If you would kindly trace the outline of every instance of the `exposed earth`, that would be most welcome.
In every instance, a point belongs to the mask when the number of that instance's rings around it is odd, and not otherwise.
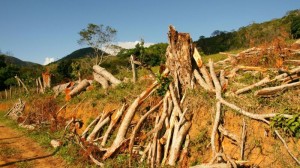
[[[35,142],[21,133],[0,123],[0,167],[11,167],[13,168],[18,167],[22,168],[27,167],[36,167],[51,168],[55,168],[66,167],[63,160],[55,156],[55,150],[51,153],[45,151],[47,150],[40,146]]]

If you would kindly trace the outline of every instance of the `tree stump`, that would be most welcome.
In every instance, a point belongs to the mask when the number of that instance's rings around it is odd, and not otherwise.
[[[187,88],[191,88],[192,72],[192,63],[193,47],[192,40],[189,34],[190,33],[178,33],[173,26],[169,26],[169,34],[168,32],[169,46],[167,47],[166,56],[166,64],[174,81],[176,89],[176,91],[180,96],[181,94],[180,93],[184,92]]]

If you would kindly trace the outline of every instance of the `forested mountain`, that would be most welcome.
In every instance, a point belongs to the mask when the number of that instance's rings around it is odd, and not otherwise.
[[[273,19],[273,20],[261,23],[253,23],[247,26],[239,28],[238,30],[229,32],[226,31],[216,30],[212,33],[210,37],[199,36],[199,40],[195,41],[197,48],[207,55],[210,54],[214,54],[223,51],[249,47],[265,43],[269,43],[277,39],[281,39],[285,40],[294,39],[300,38],[300,9],[288,12],[285,16],[279,19]]]

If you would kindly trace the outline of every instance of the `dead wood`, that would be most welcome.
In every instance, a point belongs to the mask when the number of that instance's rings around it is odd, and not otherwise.
[[[126,108],[126,104],[123,104],[121,108],[118,111],[110,123],[110,124],[104,135],[101,145],[101,146],[105,146],[107,140],[113,128],[117,123],[121,117]]]
[[[151,141],[146,147],[142,154],[140,161],[141,162],[143,162],[145,159],[147,155],[147,154],[151,148]]]
[[[60,93],[64,91],[65,91],[65,90],[68,86],[69,88],[70,82],[62,84],[56,86],[52,88],[55,94],[55,96],[58,96],[59,94]]]
[[[134,143],[134,140],[137,133],[145,120],[149,115],[149,114],[153,113],[156,109],[160,107],[160,106],[163,102],[163,100],[161,100],[158,104],[153,107],[141,117],[137,124],[134,128],[132,133],[131,134],[129,145],[129,151],[130,155],[132,155],[132,151]]]
[[[292,153],[287,144],[283,138],[279,133],[278,130],[275,130],[275,132],[276,134],[284,145],[290,156],[296,161],[299,166],[300,164],[300,162],[294,154]]]
[[[85,79],[83,80],[72,90],[71,91],[67,96],[71,96],[70,97],[77,95],[75,94],[78,94],[88,87],[90,84],[88,81],[88,80]]]
[[[194,70],[194,74],[195,78],[200,85],[201,86],[206,90],[212,92],[213,92],[215,91],[208,86],[208,85],[204,80],[200,74],[195,68]]]
[[[217,133],[218,126],[219,128],[221,113],[221,104],[222,103],[218,102],[216,104],[216,110],[214,123],[211,135],[211,143],[212,153],[212,157],[214,157],[218,151],[216,149],[215,140],[216,142],[215,138]]]
[[[288,88],[300,86],[300,82],[295,82],[293,83],[285,84],[278,86],[266,88],[264,88],[255,92],[255,95],[258,96],[271,96],[277,93],[278,92]]]
[[[136,70],[135,63],[134,64],[135,58],[133,54],[132,56],[131,54],[130,59],[132,70],[132,76],[133,74],[132,80],[134,84],[137,80],[137,74]]]
[[[239,159],[244,160],[244,152],[246,137],[246,125],[244,117],[243,119],[243,123],[241,137],[241,145],[240,143],[241,149],[241,153],[240,151],[241,155],[241,158]]]
[[[221,125],[219,125],[218,129],[220,132],[221,133],[225,136],[229,138],[229,139],[233,141],[233,143],[237,144],[236,145],[240,146],[241,143],[240,138],[239,139],[237,135],[236,135],[231,132],[230,132]]]
[[[179,85],[183,91],[187,88],[191,88],[192,72],[192,64],[191,59],[194,52],[193,53],[194,48],[192,46],[192,40],[189,34],[187,33],[181,33],[177,32],[173,26],[169,26],[169,31],[168,35],[169,45],[167,48],[166,55],[167,60],[166,61],[166,65],[167,67],[170,71],[170,73],[173,78],[176,88],[179,89]]]
[[[248,86],[240,89],[235,92],[236,94],[240,94],[248,91],[256,87],[261,86],[265,84],[270,82],[270,81],[269,77],[265,77],[265,78],[258,82]]]
[[[191,168],[231,168],[231,165],[227,163],[218,163],[216,164],[203,164],[190,167]]]
[[[122,121],[118,131],[115,139],[112,145],[107,151],[104,155],[103,158],[104,160],[111,156],[120,145],[125,139],[125,134],[126,136],[127,131],[132,119],[135,114],[137,108],[140,104],[141,102],[145,100],[145,98],[149,96],[156,87],[158,84],[158,82],[157,81],[152,84],[152,85],[139,95],[129,107],[130,108],[128,108],[123,120]]]
[[[93,70],[97,73],[101,75],[106,79],[112,83],[113,85],[117,85],[121,83],[121,81],[113,76],[112,74],[107,71],[106,70],[106,69],[101,67],[98,65],[94,65],[93,68]]]
[[[174,166],[179,156],[179,152],[181,147],[181,145],[185,139],[186,136],[191,125],[191,122],[188,121],[183,124],[178,133],[176,136],[176,140],[172,142],[172,144],[170,150],[169,159],[168,164],[172,166]]]
[[[86,128],[81,135],[82,138],[86,138],[86,136],[90,128],[97,124],[100,119],[100,115],[98,115]]]
[[[93,72],[94,80],[101,84],[101,86],[105,89],[107,89],[109,87],[109,83],[108,82],[104,77],[97,73]]]
[[[206,84],[208,86],[209,90],[213,90],[214,89],[212,81],[208,72],[205,65],[203,63],[201,56],[198,51],[197,48],[194,48],[194,50],[193,57],[196,62],[199,69],[201,73],[202,74]],[[194,74],[195,76],[195,71]],[[198,78],[197,80],[199,80]]]
[[[90,142],[94,140],[96,135],[104,125],[105,125],[110,121],[110,117],[108,116],[106,117],[102,120],[100,119],[96,125],[93,130],[87,138],[87,141],[91,141]]]
[[[20,83],[21,83],[23,88],[24,88],[27,93],[28,94],[29,94],[29,90],[28,89],[21,79],[16,75],[15,78],[19,84]]]

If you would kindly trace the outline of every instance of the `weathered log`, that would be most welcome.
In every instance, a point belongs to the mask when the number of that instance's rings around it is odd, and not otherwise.
[[[152,85],[139,95],[130,106],[127,110],[127,111],[117,133],[116,137],[111,147],[110,146],[105,154],[104,153],[103,160],[104,160],[111,156],[120,145],[125,139],[125,136],[129,127],[130,123],[132,120],[137,108],[142,101],[147,97],[148,97],[151,92],[155,89],[158,84],[158,83],[156,80]]]
[[[240,89],[235,92],[236,94],[240,94],[248,91],[256,87],[261,86],[265,84],[270,82],[270,81],[269,77],[265,77],[265,78],[258,82],[248,86]]]
[[[67,96],[70,96],[71,97],[77,94],[78,94],[88,87],[90,84],[88,81],[88,80],[85,79],[83,80],[72,90],[71,91]]]
[[[216,150],[215,139],[218,129],[220,123],[221,115],[221,104],[222,103],[218,102],[216,104],[216,111],[214,123],[211,135],[211,143],[212,153],[212,157],[214,157],[218,151]]]
[[[126,104],[123,104],[121,108],[121,109],[118,110],[118,111],[114,117],[114,118],[110,123],[110,124],[103,137],[103,139],[101,145],[101,146],[105,146],[107,140],[111,131],[116,124],[118,122],[122,115],[125,110]]]
[[[98,65],[94,65],[93,68],[93,70],[97,73],[101,75],[106,79],[112,83],[113,85],[117,85],[121,83],[121,81],[113,76],[112,74],[107,71],[106,70],[106,69],[101,67]]]
[[[277,93],[278,92],[288,88],[300,86],[300,82],[295,82],[293,83],[285,84],[278,86],[266,88],[264,88],[255,92],[255,95],[258,96],[271,96]]]
[[[169,26],[169,34],[168,32],[169,45],[167,48],[166,55],[167,59],[166,61],[166,65],[170,71],[170,73],[173,78],[176,88],[176,90],[180,88],[176,86],[180,86],[183,91],[187,88],[191,88],[192,72],[192,65],[191,60],[193,53],[192,40],[189,34],[187,33],[178,33],[173,26]]]
[[[101,86],[105,89],[107,89],[109,87],[109,83],[108,82],[104,77],[97,73],[93,72],[94,80],[101,84]]]
[[[176,136],[176,141],[172,143],[170,150],[170,152],[168,164],[172,166],[174,166],[179,156],[179,153],[181,145],[183,142],[186,136],[191,125],[191,122],[187,121],[180,129],[177,135]]]

